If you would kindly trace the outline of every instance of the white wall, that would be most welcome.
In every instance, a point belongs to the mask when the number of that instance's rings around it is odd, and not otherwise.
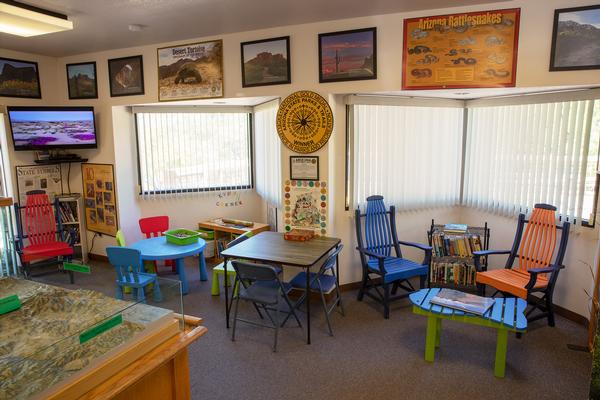
[[[156,48],[211,39],[224,39],[224,57],[225,97],[286,96],[296,90],[314,90],[332,102],[334,113],[334,131],[331,141],[319,151],[322,180],[330,181],[330,220],[331,234],[340,237],[346,245],[341,257],[341,279],[344,284],[360,278],[360,267],[355,248],[352,212],[344,209],[345,109],[338,94],[401,90],[402,50],[402,22],[404,18],[468,11],[521,7],[519,51],[517,70],[517,87],[600,84],[599,70],[560,72],[548,72],[554,9],[594,4],[596,0],[515,0],[473,7],[462,7],[330,21],[199,38],[191,38],[173,42],[66,57],[57,59],[0,50],[0,56],[40,61],[43,100],[0,99],[0,104],[91,105],[97,109],[100,134],[100,149],[80,152],[94,162],[116,163],[120,221],[129,236],[135,236],[138,216],[164,213],[172,216],[175,225],[193,226],[197,219],[224,214],[247,219],[261,219],[264,214],[262,201],[252,192],[244,194],[244,207],[230,209],[214,208],[214,198],[199,199],[195,198],[150,201],[139,200],[135,192],[136,179],[132,181],[132,173],[135,163],[132,142],[132,125],[128,120],[126,105],[157,102],[158,93]],[[317,33],[367,27],[376,26],[378,30],[378,80],[318,84]],[[239,42],[285,35],[291,35],[292,84],[249,88],[241,88]],[[424,242],[426,230],[431,220],[477,223],[483,220],[491,221],[494,240],[514,234],[514,220],[493,218],[457,207],[398,214],[399,235],[402,239]],[[144,56],[145,95],[110,98],[107,79],[107,59],[138,54]],[[97,61],[99,100],[68,101],[65,63]],[[571,267],[561,275],[556,303],[587,316],[587,306],[580,292],[591,281]],[[597,237],[584,240],[575,236],[570,242],[567,261],[575,263],[572,257],[582,257],[593,261]],[[11,155],[11,162],[20,164],[31,162],[33,156],[29,152]],[[283,180],[288,179],[290,150],[282,151]],[[112,237],[96,241],[94,252],[101,252],[106,245],[112,244]],[[81,191],[81,176],[75,173],[72,179],[73,190]]]

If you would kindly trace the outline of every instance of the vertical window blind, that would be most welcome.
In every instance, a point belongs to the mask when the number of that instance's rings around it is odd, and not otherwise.
[[[400,209],[408,210],[438,206],[454,205],[459,203],[463,120],[463,109],[446,107],[421,107],[386,105],[353,105],[353,143],[352,194],[354,207],[364,204],[368,196],[376,194],[383,195],[387,204],[394,204]]]
[[[252,187],[251,139],[250,114],[241,112],[136,112],[140,186],[142,195],[197,193],[209,191],[245,189]]]
[[[254,114],[255,178],[255,187],[258,194],[268,203],[273,206],[277,207],[281,206],[281,143],[276,128],[276,118],[279,101],[272,101],[255,107]]]
[[[598,126],[598,101],[585,100],[538,104],[513,105],[470,108],[468,116],[463,204],[505,215],[513,215],[530,210],[535,203],[548,203],[556,206],[561,216],[567,220],[578,223],[591,217],[594,207],[594,199],[598,153],[598,137],[600,133]],[[596,110],[595,122],[593,124],[594,106]]]

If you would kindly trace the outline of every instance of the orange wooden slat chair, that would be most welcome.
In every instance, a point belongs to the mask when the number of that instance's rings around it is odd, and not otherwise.
[[[530,308],[527,312],[528,322],[547,317],[549,326],[554,326],[553,292],[560,269],[565,268],[562,264],[566,251],[570,227],[570,222],[564,222],[561,226],[555,224],[556,218],[556,207],[546,204],[536,204],[530,218],[526,219],[524,214],[519,215],[518,224],[514,242],[511,250],[491,250],[474,252],[474,260],[477,271],[476,280],[481,294],[484,294],[486,285],[493,287],[499,292],[507,296],[512,296],[530,300]],[[481,264],[481,256],[508,254],[509,256],[504,269],[484,270]],[[562,230],[560,242],[553,264],[552,259],[557,241],[557,230]],[[543,297],[532,300],[532,293],[540,293]],[[541,312],[530,316],[537,308]],[[517,258],[518,266],[512,266]]]
[[[32,261],[43,260],[51,260],[38,265],[44,265],[58,263],[62,265],[62,261],[70,261],[73,255],[73,244],[62,240],[62,227],[59,220],[55,219],[55,207],[50,203],[47,193],[33,193],[27,195],[25,207],[15,204],[15,210],[17,218],[18,237],[17,246],[17,251],[20,257],[25,277],[29,279],[32,275],[30,271]],[[74,283],[73,271],[69,271],[70,283]],[[28,240],[28,244],[24,246],[24,239]],[[20,210],[24,210],[22,215]],[[74,234],[71,239],[74,240]]]

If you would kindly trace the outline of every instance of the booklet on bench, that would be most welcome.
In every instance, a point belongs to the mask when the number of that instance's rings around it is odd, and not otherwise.
[[[431,303],[438,305],[471,313],[482,316],[492,307],[496,300],[492,298],[483,297],[451,289],[444,288],[439,291],[439,293],[430,300]]]

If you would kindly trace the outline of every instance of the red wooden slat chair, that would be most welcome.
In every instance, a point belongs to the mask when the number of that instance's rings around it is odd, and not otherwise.
[[[561,227],[556,225],[555,207],[547,204],[536,204],[530,218],[526,221],[524,213],[519,215],[517,230],[512,249],[503,251],[493,250],[473,252],[477,271],[476,280],[482,295],[485,289],[485,284],[491,286],[505,295],[518,297],[526,300],[531,299],[530,294],[539,293],[543,295],[538,301],[530,302],[531,307],[526,314],[529,321],[547,317],[549,326],[554,326],[554,313],[552,300],[554,288],[560,269],[565,268],[562,264],[566,250],[570,227],[569,222],[564,222]],[[509,254],[508,259],[504,269],[484,271],[480,262],[480,257],[497,254]],[[557,240],[557,229],[562,231],[560,243],[553,264],[552,260]],[[542,312],[534,316],[529,317],[536,308]],[[513,266],[514,261],[518,258],[518,266]]]
[[[64,260],[70,261],[73,254],[73,245],[62,240],[62,228],[59,219],[58,224],[55,215],[55,208],[50,202],[47,194],[27,194],[25,207],[15,204],[18,233],[18,253],[20,257],[25,277],[29,279],[32,275],[30,270],[32,261],[54,259],[44,265],[60,263]],[[68,271],[71,283],[75,283],[72,271]],[[28,244],[24,246],[24,239],[27,239]]]
[[[169,229],[169,216],[156,216],[154,217],[148,217],[139,219],[139,224],[141,232],[148,238],[154,237],[163,236],[163,233]],[[174,260],[165,260],[165,266],[171,266],[172,272],[176,272],[176,265]],[[155,272],[158,273],[157,263],[154,260]]]

